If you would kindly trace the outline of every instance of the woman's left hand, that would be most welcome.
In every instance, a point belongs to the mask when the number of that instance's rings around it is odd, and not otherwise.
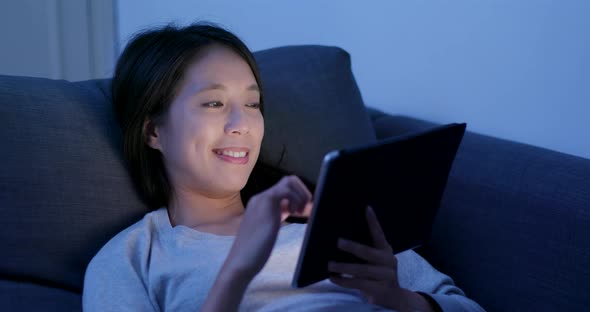
[[[369,303],[402,311],[417,303],[421,305],[427,302],[416,293],[399,287],[397,271],[397,259],[388,243],[372,208],[368,207],[366,215],[374,246],[368,246],[340,238],[337,246],[342,250],[352,254],[359,258],[366,260],[368,263],[362,264],[330,262],[328,266],[329,271],[340,275],[329,278],[333,283],[343,287],[357,289],[365,296]]]

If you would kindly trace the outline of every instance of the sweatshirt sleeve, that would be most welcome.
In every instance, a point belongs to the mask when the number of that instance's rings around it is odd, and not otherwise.
[[[429,296],[432,300],[438,304],[442,311],[449,312],[485,311],[482,307],[474,301],[466,297],[463,291],[455,285],[452,279],[448,276],[438,271],[433,267],[423,258],[415,252],[411,250],[396,255],[398,260],[398,278],[401,287],[417,292],[423,295]]]
[[[84,288],[82,294],[82,307],[85,312],[98,311],[104,312],[107,311],[158,311],[157,305],[154,304],[150,298],[147,286],[141,276],[143,271],[140,265],[127,256],[126,258],[124,250],[117,248],[103,248],[92,260],[88,266],[84,278]]]

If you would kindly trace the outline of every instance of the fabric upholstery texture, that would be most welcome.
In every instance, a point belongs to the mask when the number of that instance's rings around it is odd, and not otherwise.
[[[324,155],[332,150],[374,142],[376,137],[351,70],[350,57],[346,51],[335,47],[300,46],[296,47],[283,47],[257,52],[255,56],[260,67],[265,95],[265,133],[261,154],[265,162],[290,172],[294,172],[312,182],[316,181]],[[285,152],[283,159],[279,162],[284,148]]]
[[[33,283],[0,280],[0,302],[2,311],[36,311],[53,312],[76,311],[81,311],[82,300],[80,294],[64,290],[57,287],[52,287],[44,286]]]
[[[467,132],[455,160],[430,241],[420,252],[437,268],[453,277],[459,287],[489,311],[528,311],[585,310],[590,304],[590,239],[590,160],[527,145]],[[369,108],[378,138],[384,138],[405,133],[427,129],[435,124],[404,116],[392,116]]]
[[[146,211],[136,196],[127,173],[124,168],[117,141],[120,136],[116,130],[108,103],[99,81],[75,83],[45,79],[20,77],[0,77],[0,122],[3,126],[3,151],[0,155],[0,240],[0,274],[21,280],[29,280],[44,284],[56,285],[69,290],[80,291],[86,265],[102,244],[123,227],[128,226]]]

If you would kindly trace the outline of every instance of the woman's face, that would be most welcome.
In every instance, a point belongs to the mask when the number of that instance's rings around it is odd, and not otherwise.
[[[259,155],[261,143],[264,133],[264,121],[259,107],[260,93],[254,76],[248,64],[237,54],[228,48],[216,45],[212,45],[201,52],[197,60],[187,70],[181,86],[161,124],[156,125],[155,134],[149,136],[149,145],[161,151],[166,169],[174,189],[201,193],[214,198],[234,195],[244,187]]]

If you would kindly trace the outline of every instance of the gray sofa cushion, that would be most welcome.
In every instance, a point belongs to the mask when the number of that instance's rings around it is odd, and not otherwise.
[[[531,146],[467,132],[456,157],[429,243],[420,250],[436,268],[452,276],[459,286],[467,290],[467,294],[489,311],[583,311],[590,306],[590,223],[590,160]],[[378,138],[428,129],[436,124],[401,116],[391,116],[370,109]]]
[[[81,296],[76,292],[72,292],[53,287],[39,285],[32,283],[8,281],[0,280],[0,306],[2,311],[33,311],[54,312],[77,311],[82,311],[82,303]]]
[[[46,79],[0,76],[0,122],[3,126],[2,137],[3,148],[0,154],[0,236],[0,279],[22,280],[59,287],[76,292],[81,290],[85,268],[90,259],[107,240],[124,228],[137,221],[147,210],[137,195],[125,169],[121,153],[120,131],[112,116],[109,80],[102,80],[73,83]],[[266,93],[266,131],[262,157],[273,163],[278,161],[284,144],[287,153],[281,168],[294,172],[314,182],[323,155],[327,150],[358,144],[375,138],[352,74],[348,54],[341,49],[315,46],[270,49],[255,54],[260,65]]]
[[[3,151],[0,155],[0,248],[0,274],[4,277],[34,281],[41,284],[47,283],[76,291],[80,290],[86,265],[91,258],[105,241],[122,228],[129,225],[145,213],[145,208],[136,195],[123,165],[119,151],[119,136],[104,91],[96,81],[74,83],[45,79],[18,77],[0,77],[0,122],[3,126],[2,137]]]
[[[375,141],[375,134],[351,70],[349,53],[339,48],[315,46],[291,46],[271,49],[255,53],[261,72],[265,94],[265,133],[261,154],[263,161],[299,175],[315,184],[323,157],[328,151]],[[281,163],[277,164],[282,155],[283,145],[286,152]]]

